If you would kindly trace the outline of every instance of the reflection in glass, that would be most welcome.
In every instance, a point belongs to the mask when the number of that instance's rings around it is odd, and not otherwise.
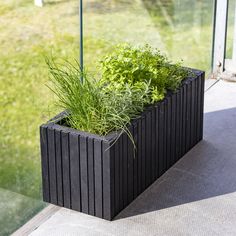
[[[197,0],[183,0],[179,1],[169,0],[129,0],[125,1],[119,0],[84,0],[84,42],[85,48],[84,52],[85,62],[85,67],[93,69],[96,61],[103,55],[110,50],[114,44],[126,42],[136,45],[142,45],[147,43],[159,49],[168,55],[172,60],[177,61],[183,59],[185,65],[209,71],[211,66],[212,23],[213,11],[213,0],[209,1]]]
[[[54,114],[50,107],[53,102],[53,97],[51,92],[45,85],[48,81],[48,71],[45,61],[45,56],[52,56],[57,60],[79,58],[79,45],[78,0],[72,0],[68,1],[60,0],[55,0],[45,1],[45,5],[42,8],[34,7],[34,1],[18,0],[3,0],[0,5],[0,108],[0,223],[0,236],[9,235],[47,205],[42,202],[41,187],[41,169],[39,147],[39,125],[47,121]]]

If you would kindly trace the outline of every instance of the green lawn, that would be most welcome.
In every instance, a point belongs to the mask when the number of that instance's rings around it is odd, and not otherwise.
[[[33,5],[33,0],[4,0],[0,5],[0,107],[1,111],[0,130],[0,187],[6,203],[4,211],[0,209],[0,235],[7,235],[45,205],[41,201],[41,188],[39,142],[39,125],[44,122],[55,113],[53,106],[53,97],[45,85],[48,80],[48,73],[44,60],[45,56],[70,60],[79,58],[78,39],[79,28],[78,23],[78,1],[48,1],[43,8],[38,8]],[[160,49],[167,54],[174,60],[184,59],[184,65],[191,66],[206,70],[210,69],[211,41],[211,4],[205,3],[192,3],[198,1],[183,1],[183,4],[174,4],[174,1],[144,0],[125,1],[121,0],[85,0],[84,8],[85,36],[84,42],[85,64],[88,69],[95,70],[98,57],[111,50],[113,44],[126,41],[135,44],[143,44],[148,43]],[[14,192],[10,198],[10,192]]]
[[[26,196],[32,198],[39,199],[31,204],[28,200],[20,201],[16,201],[17,195],[13,194],[15,198],[5,198],[8,209],[4,211],[0,210],[0,234],[7,234],[6,235],[29,218],[35,212],[44,206],[39,200],[41,197],[41,187],[39,145],[39,134],[38,136],[39,125],[47,120],[51,112],[52,96],[45,85],[48,79],[48,74],[44,59],[44,55],[67,59],[72,58],[78,58],[78,27],[76,11],[77,11],[77,1],[73,1],[66,3],[50,4],[43,8],[34,7],[33,1],[17,0],[18,1],[5,0],[0,7],[0,30],[1,34],[0,43],[0,107],[1,111],[0,132],[0,187]]]

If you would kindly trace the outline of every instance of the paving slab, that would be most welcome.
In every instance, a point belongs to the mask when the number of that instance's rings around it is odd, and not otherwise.
[[[231,83],[220,81],[206,91],[205,95],[204,140],[197,145],[159,179],[153,184],[123,211],[111,222],[66,209],[62,208],[53,215],[29,235],[34,236],[49,236],[53,235],[62,236],[66,235],[93,236],[108,236],[138,235],[157,236],[168,235],[172,236],[183,235],[195,235],[200,236],[209,235],[236,235],[236,83]]]

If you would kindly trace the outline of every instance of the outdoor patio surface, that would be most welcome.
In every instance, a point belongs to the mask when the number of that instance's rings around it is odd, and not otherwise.
[[[220,81],[206,91],[205,98],[205,109],[204,140],[197,145],[158,180],[152,185],[111,222],[103,220],[77,212],[61,208],[29,235],[31,236],[68,235],[90,236],[127,235],[148,235],[169,235],[173,236],[178,235],[215,235],[236,235],[236,83],[232,83]]]

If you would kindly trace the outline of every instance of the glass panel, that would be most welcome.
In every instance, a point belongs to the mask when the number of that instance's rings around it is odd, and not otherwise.
[[[44,56],[59,58],[78,58],[78,37],[79,33],[78,10],[78,1],[59,1],[55,0],[45,1],[45,6],[41,8],[35,7],[32,0],[3,0],[0,5],[0,108],[0,217],[0,235],[8,235],[29,219],[41,209],[47,205],[42,202],[41,189],[41,170],[39,150],[39,125],[47,121],[48,118],[52,116],[51,108],[52,100],[52,94],[45,85],[48,79],[48,71],[45,62]]]
[[[192,0],[129,0],[125,1],[121,0],[84,0],[84,42],[85,48],[84,52],[85,64],[86,68],[92,70],[95,68],[94,64],[102,55],[111,50],[113,45],[118,43],[127,42],[136,45],[142,45],[147,43],[159,49],[168,55],[171,60],[178,61],[183,59],[184,65],[201,69],[209,72],[211,68],[212,38],[212,22],[214,1]]]
[[[228,59],[232,59],[233,55],[233,48],[234,30],[235,24],[236,6],[236,1],[234,0],[229,0],[228,13],[228,20],[227,35],[226,52],[226,58]]]

